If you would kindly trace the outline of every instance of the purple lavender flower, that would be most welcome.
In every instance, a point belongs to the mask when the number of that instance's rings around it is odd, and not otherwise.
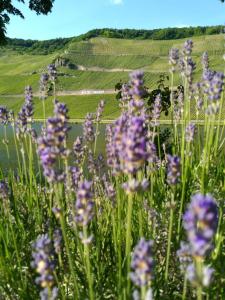
[[[77,191],[79,184],[83,175],[82,169],[76,166],[75,167],[71,167],[70,169],[72,181],[72,187],[75,192]]]
[[[58,288],[54,287],[51,292],[51,294],[49,297],[49,289],[47,288],[43,289],[40,293],[40,299],[43,300],[53,300],[57,299],[58,295]]]
[[[149,182],[148,180],[144,178],[141,182],[135,179],[129,180],[129,181],[122,184],[123,189],[124,189],[127,194],[130,194],[141,191],[146,191],[149,186]]]
[[[45,73],[43,73],[40,78],[40,92],[41,96],[40,96],[42,100],[45,100],[47,95],[48,84],[49,80],[49,75]]]
[[[195,130],[196,129],[195,124],[192,123],[188,124],[188,125],[185,130],[185,138],[188,143],[193,142],[194,138]]]
[[[105,101],[103,100],[101,100],[98,106],[96,113],[96,122],[100,122],[103,112],[105,104]]]
[[[124,133],[126,132],[128,124],[127,125],[128,115],[127,113],[123,113],[114,123],[113,125],[108,125],[106,129],[106,144],[107,162],[108,166],[112,168],[114,174],[119,174],[122,170],[119,154],[122,150],[122,138]]]
[[[145,95],[145,91],[143,86],[144,84],[144,72],[142,71],[135,71],[130,74],[130,83],[131,87],[130,92],[131,96],[135,99],[140,99]]]
[[[120,106],[123,110],[125,107],[125,110],[128,106],[128,104],[131,99],[130,91],[130,87],[128,83],[127,85],[126,83],[122,85],[121,93]]]
[[[177,156],[175,156],[167,155],[167,162],[168,160],[167,169],[167,181],[169,185],[174,185],[178,183],[180,179],[181,174],[180,171],[180,158]]]
[[[191,40],[186,40],[183,47],[183,52],[185,56],[190,56],[192,52],[193,48],[193,41]]]
[[[116,192],[113,185],[110,182],[107,178],[105,174],[103,175],[103,179],[104,187],[106,192],[106,196],[114,203],[115,203],[116,197]]]
[[[136,173],[145,163],[148,160],[149,156],[147,149],[148,142],[146,134],[145,119],[141,117],[131,117],[128,124],[127,131],[123,134],[122,139],[122,148],[119,152],[120,161],[121,163],[122,169],[124,173]]]
[[[84,139],[86,143],[92,143],[94,141],[95,137],[94,127],[93,120],[93,114],[89,113],[86,116],[85,121],[83,125],[83,133]]]
[[[204,257],[212,248],[212,241],[216,232],[218,224],[218,207],[216,201],[209,195],[205,196],[199,193],[193,196],[191,203],[188,208],[183,218],[184,222],[184,227],[187,232],[188,237],[191,247],[193,256],[197,256]]]
[[[143,237],[141,239],[135,248],[134,251],[132,258],[131,267],[133,271],[130,275],[131,276],[131,280],[138,286],[144,286],[146,285],[152,280],[153,276],[153,269],[154,263],[153,259],[152,254],[153,241],[149,240],[150,241],[146,241]]]
[[[9,189],[8,185],[5,180],[0,180],[0,198],[4,200],[7,200],[9,197]]]
[[[78,136],[74,142],[73,147],[73,151],[75,158],[75,162],[76,164],[80,164],[83,160],[84,157],[85,147],[83,144],[83,140],[82,137]]]
[[[181,74],[185,77],[187,78],[189,84],[192,84],[193,78],[193,73],[196,68],[196,64],[194,62],[191,57],[189,57],[187,58],[182,60],[181,58],[180,62],[180,66]]]
[[[177,98],[175,102],[174,109],[174,118],[177,122],[178,121],[181,119],[184,108],[184,95],[182,91],[179,91],[178,97]]]
[[[172,48],[169,53],[169,62],[172,67],[171,66],[171,71],[174,72],[175,70],[176,65],[178,64],[179,58],[179,49],[175,48]]]
[[[46,125],[46,129],[44,133],[38,140],[38,153],[40,157],[42,165],[44,169],[44,174],[47,178],[49,182],[63,181],[65,177],[63,171],[58,169],[57,163],[59,159],[64,158],[68,156],[68,152],[65,148],[65,143],[69,129],[68,122],[67,109],[65,105],[56,101],[55,104],[55,116],[48,119]]]
[[[52,245],[52,241],[49,238],[48,234],[44,234],[39,236],[36,241],[33,245],[33,249],[34,249],[32,254],[33,260],[31,263],[31,265],[36,271],[39,275],[36,279],[36,283],[40,285],[44,290],[41,292],[40,296],[44,299],[54,299],[57,297],[53,298],[44,298],[46,289],[48,290],[48,296],[50,291],[50,294],[51,297],[56,294],[56,288],[54,288],[54,284],[55,284],[53,275],[56,265],[55,267],[54,253]]]
[[[194,285],[199,285],[199,284],[207,287],[208,286],[209,286],[212,280],[212,276],[214,272],[214,269],[213,269],[208,266],[203,266],[202,271],[202,273],[199,278],[199,276],[197,273],[196,267],[195,267],[194,263],[192,263],[188,265],[186,272],[187,279]]]
[[[177,255],[179,259],[180,264],[180,268],[182,272],[186,272],[188,265],[192,263],[193,261],[192,257],[191,248],[190,244],[182,242],[181,243],[180,248],[177,252]]]
[[[130,81],[129,85],[130,87],[130,91],[129,91],[131,99],[129,102],[129,110],[132,115],[136,115],[143,114],[144,112],[144,104],[143,97],[145,96],[146,92],[145,88],[144,87],[144,73],[141,71],[134,71],[134,72],[130,74]]]
[[[6,125],[8,123],[9,119],[9,113],[8,109],[4,106],[0,106],[0,124]]]
[[[77,198],[75,206],[75,222],[80,226],[87,226],[93,218],[94,216],[94,204],[92,190],[91,192],[92,183],[85,180],[86,181],[80,182],[79,187],[77,193]]]
[[[152,119],[152,123],[151,121],[152,126],[158,126],[159,124],[159,120],[161,112],[162,107],[161,103],[162,101],[161,96],[162,95],[158,94],[155,99],[152,112],[151,111]]]
[[[33,95],[32,88],[29,86],[28,85],[25,89],[25,102],[18,114],[17,120],[16,123],[16,127],[17,133],[18,135],[23,134],[28,132],[28,128],[27,125],[32,122],[32,117],[34,113],[33,104]]]
[[[60,229],[56,229],[53,233],[53,240],[55,252],[56,253],[58,254],[61,253],[62,247],[62,239],[63,241],[62,235],[62,231]]]
[[[56,64],[50,64],[50,66],[49,64],[47,68],[48,70],[49,80],[53,82],[55,82],[57,78],[57,71],[55,65]]]
[[[202,56],[202,64],[203,70],[205,70],[209,69],[209,60],[208,53],[206,52],[204,52]]]
[[[211,114],[215,114],[218,112],[219,108],[219,101],[221,97],[221,94],[223,90],[224,82],[224,74],[221,72],[216,72],[209,69],[208,69],[203,72],[203,74],[202,89],[204,94],[207,96],[210,102],[207,108],[206,113]]]

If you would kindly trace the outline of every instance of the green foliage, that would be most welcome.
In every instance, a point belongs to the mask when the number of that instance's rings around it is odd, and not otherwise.
[[[201,26],[195,27],[173,28],[158,29],[148,30],[126,29],[116,29],[108,28],[98,29],[94,29],[88,32],[73,39],[73,41],[89,40],[90,38],[101,37],[111,38],[130,39],[138,39],[142,40],[146,39],[161,40],[177,39],[190,37],[203,35],[208,34],[217,34],[221,33],[223,29],[222,24],[217,26]]]
[[[13,1],[11,0],[2,0],[0,4],[0,44],[5,44],[7,40],[5,35],[6,31],[6,25],[9,23],[10,19],[10,15],[15,15],[24,18],[23,14],[20,10],[15,7]],[[53,5],[54,0],[29,0],[28,4],[30,9],[35,11],[38,14],[47,14],[52,11],[51,10]],[[21,2],[25,4],[25,0],[18,0],[16,1]]]

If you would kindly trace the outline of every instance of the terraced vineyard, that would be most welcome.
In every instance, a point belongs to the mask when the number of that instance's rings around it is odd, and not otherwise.
[[[185,40],[164,40],[160,41],[146,40],[129,40],[109,38],[102,38],[98,37],[85,41],[72,41],[64,51],[59,52],[49,55],[22,55],[14,51],[5,50],[4,48],[0,50],[0,99],[1,104],[6,102],[15,107],[20,106],[22,97],[4,98],[5,95],[23,95],[24,86],[29,85],[33,87],[34,92],[38,92],[39,80],[40,75],[45,69],[48,64],[53,62],[58,58],[69,61],[69,63],[73,65],[73,69],[63,66],[58,68],[59,74],[57,88],[61,93],[69,91],[86,90],[113,90],[116,83],[121,80],[124,82],[128,80],[129,71],[136,69],[143,69],[145,72],[145,82],[148,87],[154,88],[159,78],[159,74],[168,73],[168,52],[172,47],[181,48]],[[224,35],[211,35],[209,36],[193,37],[194,47],[193,57],[197,65],[196,74],[196,78],[200,76],[201,70],[201,55],[206,50],[209,52],[211,67],[217,70],[223,70],[224,66],[220,63],[224,52]],[[75,103],[77,98],[80,102],[80,105],[89,106],[91,102],[95,107],[97,99],[101,99],[103,96],[90,95],[86,96],[73,97],[65,96],[63,100]],[[83,117],[83,113],[76,113],[74,109],[73,117]],[[116,109],[118,103],[114,102],[109,109]],[[106,96],[103,97],[112,101],[113,96]],[[180,79],[175,78],[175,84],[180,83]],[[113,115],[110,110],[109,115]]]

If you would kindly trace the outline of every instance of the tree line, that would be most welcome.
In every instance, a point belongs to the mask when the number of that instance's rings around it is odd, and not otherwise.
[[[60,38],[43,41],[32,40],[14,39],[7,38],[7,43],[5,47],[12,50],[16,51],[20,53],[43,54],[49,54],[54,52],[60,50],[64,49],[68,43],[78,41],[85,41],[91,38],[100,37],[113,38],[126,39],[145,40],[149,39],[154,40],[165,40],[187,38],[195,36],[219,34],[224,32],[224,26],[219,25],[217,26],[200,26],[196,27],[174,28],[157,29],[149,30],[125,29],[112,29],[108,28],[100,29],[95,29],[88,32],[79,36],[71,38]]]

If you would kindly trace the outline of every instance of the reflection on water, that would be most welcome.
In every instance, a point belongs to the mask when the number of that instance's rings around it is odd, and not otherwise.
[[[3,142],[5,134],[3,126],[0,126],[0,167],[3,171],[7,171],[9,168],[16,169],[18,164],[17,156],[14,138],[13,131],[13,129],[9,124],[6,129],[7,139],[8,141],[9,159],[7,153],[6,148]],[[71,124],[71,130],[69,131],[68,140],[67,142],[68,148],[72,150],[73,143],[76,137],[80,135],[82,135],[82,124]],[[105,150],[105,129],[106,125],[102,123],[99,127],[99,131],[100,133],[98,137],[97,147],[96,152],[97,156],[100,153],[104,154]],[[41,131],[42,123],[41,123],[36,122],[31,126],[37,131],[38,135],[39,135]],[[20,147],[19,150],[20,152]]]

